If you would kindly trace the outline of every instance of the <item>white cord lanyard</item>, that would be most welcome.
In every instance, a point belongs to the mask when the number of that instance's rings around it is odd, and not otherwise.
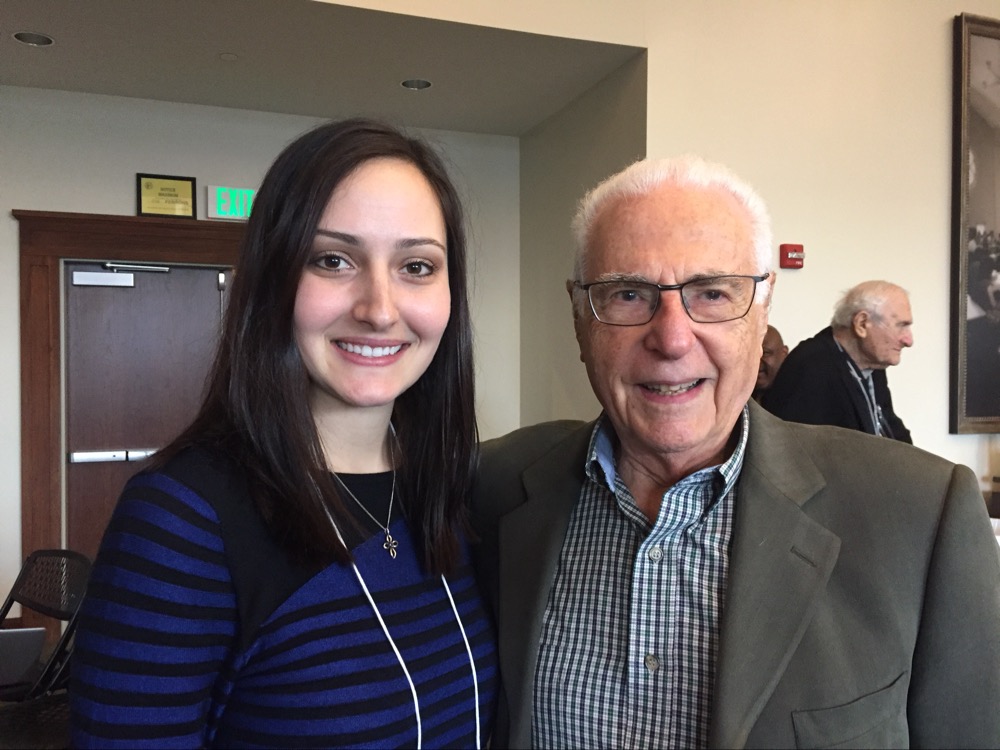
[[[410,689],[414,705],[417,729],[417,750],[421,750],[422,744],[422,725],[418,698],[415,686],[404,660],[388,630],[379,610],[364,581],[356,565],[352,561],[351,566],[368,600],[371,605],[381,627],[404,673]]]
[[[850,371],[862,393],[868,409],[873,428],[873,434],[879,436],[894,437],[884,417],[882,409],[876,398],[871,370],[867,371],[867,375],[854,361],[834,337],[834,342],[846,361]]]
[[[869,411],[869,415],[874,429],[874,434],[881,437],[885,432],[883,428],[882,411],[876,399],[871,372],[869,371],[866,375],[859,367],[849,360],[849,367],[853,376],[861,391]]]
[[[415,685],[403,658],[389,631],[387,626],[356,564],[352,562],[351,567],[388,641],[407,680],[413,701],[416,720],[417,736],[416,750],[422,749],[422,724],[418,697]],[[464,626],[455,603],[449,586],[443,574],[441,580],[447,594],[452,610],[460,629],[467,654],[473,678],[476,736],[476,749],[481,750],[481,739],[478,678],[473,656]],[[324,509],[342,545],[344,540],[328,509]]]
[[[473,679],[475,715],[476,737],[476,746],[477,750],[481,749],[479,699],[478,684],[478,676],[471,648],[460,616],[453,598],[452,593],[444,575],[441,575],[441,580],[443,584],[457,622],[458,622],[468,656]]]

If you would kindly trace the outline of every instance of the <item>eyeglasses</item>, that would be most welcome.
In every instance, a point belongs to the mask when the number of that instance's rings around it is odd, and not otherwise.
[[[643,325],[651,321],[659,306],[661,293],[678,289],[685,310],[692,321],[700,323],[720,323],[745,317],[752,305],[757,283],[769,279],[770,273],[761,276],[743,275],[728,275],[694,279],[680,284],[666,285],[630,280],[612,280],[587,283],[574,282],[574,287],[586,291],[592,312],[597,320],[608,325],[629,326]]]

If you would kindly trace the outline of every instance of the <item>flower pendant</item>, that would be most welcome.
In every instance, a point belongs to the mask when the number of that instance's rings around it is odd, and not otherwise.
[[[388,551],[392,559],[395,559],[397,554],[395,549],[398,547],[398,543],[390,534],[387,529],[385,533],[386,539],[382,547]]]

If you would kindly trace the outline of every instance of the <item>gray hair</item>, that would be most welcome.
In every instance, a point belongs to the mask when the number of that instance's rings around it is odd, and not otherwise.
[[[644,196],[664,184],[722,190],[731,195],[746,209],[750,216],[753,247],[756,256],[757,274],[773,271],[772,237],[771,222],[765,203],[751,186],[722,165],[710,163],[693,154],[667,159],[645,159],[636,162],[620,172],[606,179],[586,194],[580,203],[571,225],[575,241],[574,279],[582,282],[585,278],[585,252],[594,222],[605,207],[618,199]],[[769,285],[757,286],[757,301],[763,299]]]
[[[863,311],[868,313],[877,320],[882,320],[882,308],[889,296],[896,292],[901,292],[908,297],[908,291],[897,285],[883,280],[872,280],[860,283],[845,292],[835,306],[831,324],[834,328],[849,328],[856,314]]]

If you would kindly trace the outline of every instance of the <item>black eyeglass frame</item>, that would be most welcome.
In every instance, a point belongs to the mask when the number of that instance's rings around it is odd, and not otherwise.
[[[652,320],[660,305],[661,294],[657,296],[646,321],[634,323],[618,323],[602,320],[595,307],[590,291],[592,287],[610,284],[632,283],[658,289],[660,293],[675,290],[679,291],[683,307],[689,318],[695,323],[722,323],[740,319],[746,316],[752,307],[756,293],[757,284],[768,279],[772,273],[767,272],[762,275],[728,274],[711,277],[696,278],[679,284],[665,285],[647,281],[637,281],[625,279],[609,279],[586,283],[576,281],[572,282],[574,287],[586,292],[590,309],[596,320],[607,325],[628,327],[645,325]],[[693,316],[683,293],[685,287],[695,284],[704,284],[716,279],[741,278],[751,279],[754,283],[754,287],[748,306],[742,314],[732,317],[718,320],[700,321]]]

